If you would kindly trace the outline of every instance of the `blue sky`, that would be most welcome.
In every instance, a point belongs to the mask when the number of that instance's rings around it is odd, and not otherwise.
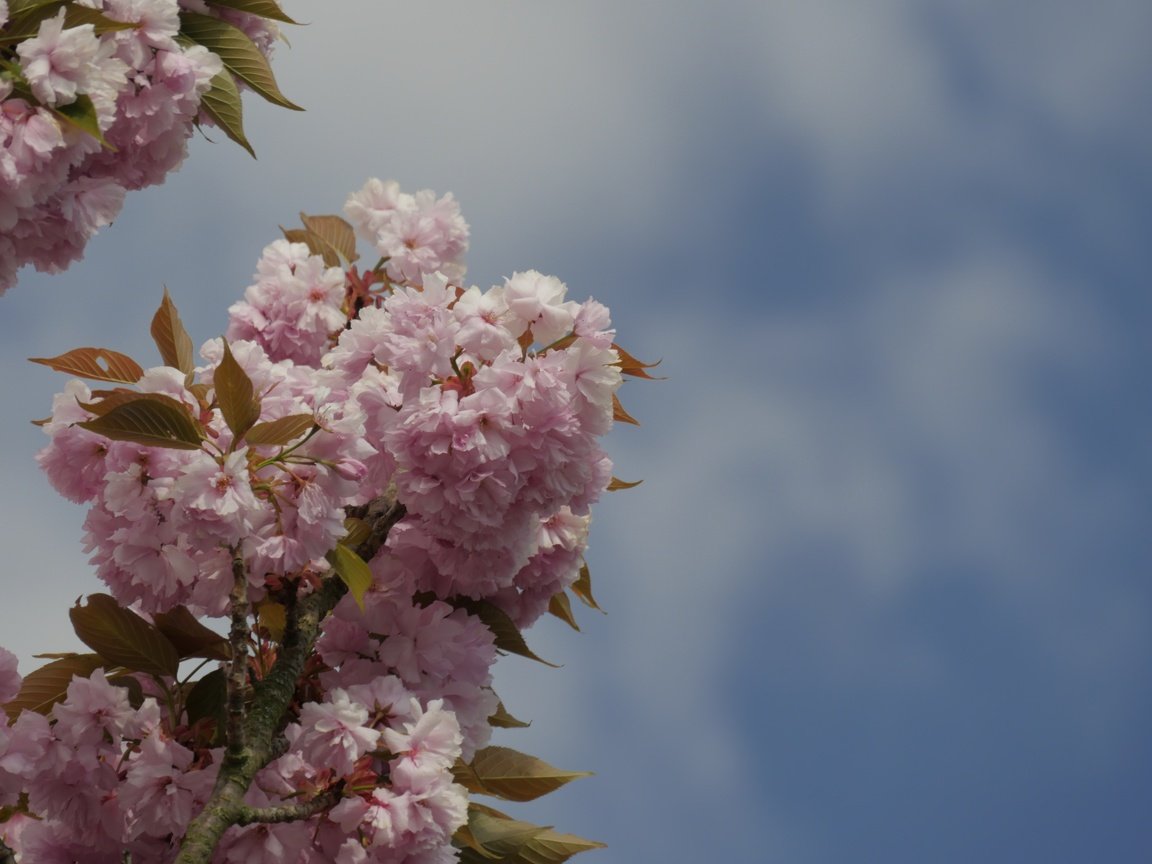
[[[948,0],[510,3],[285,2],[301,21],[275,60],[283,91],[309,110],[298,115],[246,100],[256,162],[230,143],[194,140],[190,160],[162,187],[130,196],[122,218],[92,243],[85,260],[61,277],[29,273],[0,302],[5,494],[0,522],[10,600],[0,608],[0,640],[23,656],[70,646],[65,607],[98,586],[79,549],[81,511],[54,497],[31,463],[40,435],[27,421],[45,415],[61,378],[24,360],[94,343],[151,358],[147,324],[166,284],[197,340],[219,335],[263,248],[299,211],[332,212],[370,175],[456,194],[472,227],[470,278],[482,287],[533,266],[612,306],[621,342],[641,358],[663,358],[663,383],[628,383],[622,398],[644,425],[612,433],[618,475],[646,483],[608,498],[595,515],[591,569],[607,616],[585,615],[582,635],[545,621],[529,635],[560,671],[504,660],[496,682],[510,709],[534,724],[504,742],[596,775],[517,812],[611,844],[585,861],[678,864],[710,859],[801,864],[856,862],[1143,862],[1152,858],[1152,583],[1149,577],[1152,402],[1148,396],[1152,197],[1152,7],[1139,1]]]

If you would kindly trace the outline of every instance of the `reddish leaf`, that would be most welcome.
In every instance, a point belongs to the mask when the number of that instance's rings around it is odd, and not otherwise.
[[[121,353],[101,348],[86,347],[75,349],[53,358],[30,358],[31,362],[45,365],[57,371],[99,381],[136,384],[144,373],[142,367],[129,357]]]
[[[231,652],[227,639],[204,625],[184,606],[178,605],[167,612],[154,615],[153,622],[156,627],[173,645],[181,659],[192,657],[225,661],[230,660]]]
[[[316,425],[314,416],[310,414],[296,414],[269,421],[255,424],[247,433],[245,439],[247,444],[251,446],[265,445],[280,446],[285,445],[305,435]]]
[[[194,361],[192,340],[185,329],[177,310],[165,288],[162,303],[152,319],[150,332],[160,352],[163,361],[167,366],[178,369],[188,375],[194,373]]]
[[[641,484],[643,480],[631,482],[623,481],[616,477],[612,477],[606,491],[616,491],[633,488]]]
[[[100,654],[73,654],[56,660],[32,672],[24,677],[20,691],[16,698],[4,705],[4,709],[13,720],[25,709],[46,715],[55,704],[65,698],[68,685],[76,675],[86,679],[98,668],[112,665]]]
[[[177,650],[158,628],[134,612],[123,607],[111,596],[103,594],[89,595],[87,606],[76,605],[70,611],[70,616],[77,635],[84,643],[109,661],[130,670],[158,676],[176,677],[180,660]]]
[[[636,425],[640,425],[638,421],[627,412],[623,407],[617,395],[613,394],[613,419],[619,421]]]
[[[620,358],[619,365],[622,373],[651,380],[662,380],[648,374],[645,370],[658,366],[663,361],[658,361],[654,363],[644,363],[636,358],[616,343],[612,343],[612,348],[616,350]]]
[[[236,441],[240,441],[248,430],[256,423],[259,418],[261,407],[259,397],[255,395],[253,383],[247,374],[235,359],[225,340],[223,357],[213,373],[213,380],[217,402],[226,423],[232,431]]]
[[[321,255],[328,266],[343,266],[357,261],[356,240],[354,230],[350,224],[338,215],[320,215],[310,216],[301,212],[301,220],[310,239],[306,241],[313,253]]]

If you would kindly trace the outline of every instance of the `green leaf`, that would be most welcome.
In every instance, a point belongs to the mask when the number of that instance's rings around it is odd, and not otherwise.
[[[75,605],[69,613],[76,634],[84,643],[109,661],[130,670],[158,676],[176,677],[179,661],[177,650],[158,628],[134,612],[121,606],[114,598],[105,594],[89,595],[87,606]]]
[[[66,5],[67,0],[12,0],[9,4],[9,19],[0,32],[0,45],[13,44],[37,35],[42,21],[55,16],[60,9]]]
[[[107,413],[119,405],[136,400],[141,396],[140,391],[124,388],[100,389],[91,391],[92,401],[88,402],[77,401],[79,405],[87,411],[97,416],[101,416]]]
[[[305,435],[317,425],[313,414],[293,414],[274,420],[257,423],[251,427],[246,436],[246,443],[250,446],[266,445],[275,446],[283,446]]]
[[[517,826],[526,826],[530,824],[520,822],[495,809],[474,802],[469,804],[469,823],[457,831],[452,841],[460,848],[459,864],[484,864],[492,859],[508,864],[561,864],[576,854],[598,848],[604,848],[605,844],[569,834],[561,834],[548,827],[541,827],[535,832],[525,830],[517,837]],[[498,832],[500,819],[510,823],[503,836],[497,835],[489,847],[482,846],[478,839],[489,824]],[[479,817],[488,817],[486,821]]]
[[[163,362],[168,366],[177,369],[191,377],[195,369],[192,340],[185,329],[175,306],[165,287],[162,302],[152,320],[150,330],[152,337],[160,352]]]
[[[577,580],[569,587],[573,594],[583,602],[588,607],[603,613],[604,610],[599,606],[592,593],[591,578],[590,571],[586,562],[582,564]]]
[[[335,571],[348,588],[359,607],[364,610],[363,598],[373,581],[373,575],[367,563],[353,550],[342,544],[338,544],[335,548],[326,555],[327,559]]]
[[[143,375],[142,367],[126,355],[103,348],[86,347],[75,349],[52,358],[29,358],[31,362],[47,366],[57,371],[99,381],[136,384]]]
[[[448,601],[454,606],[461,608],[478,617],[492,632],[495,638],[495,645],[498,649],[534,660],[554,668],[559,668],[558,665],[542,659],[529,648],[521,632],[505,611],[490,601],[458,597]]]
[[[504,859],[504,864],[560,864],[578,853],[600,848],[605,848],[606,844],[569,834],[562,834],[549,829],[533,837],[512,856]]]
[[[258,624],[262,628],[267,631],[270,638],[277,642],[282,642],[287,624],[287,610],[284,604],[266,599],[257,604],[256,608]]]
[[[136,22],[115,20],[95,9],[70,3],[67,8],[65,20],[65,28],[71,28],[87,24],[93,25],[95,35],[99,36],[105,33],[140,28],[140,24]]]
[[[74,424],[114,440],[132,442],[145,445],[190,450],[201,449],[204,435],[186,406],[171,397],[155,393],[141,393],[130,399],[126,398],[109,411],[91,420]]]
[[[70,0],[9,0],[9,15],[10,21],[14,21],[25,16],[53,7],[58,8]]]
[[[245,434],[259,419],[261,408],[260,398],[255,393],[251,379],[235,359],[225,340],[223,357],[213,373],[213,380],[217,402],[226,423],[233,433],[235,442],[239,442]]]
[[[178,605],[166,612],[155,615],[152,620],[156,627],[175,648],[180,659],[192,657],[225,661],[230,660],[231,652],[227,639],[204,625],[184,606]]]
[[[565,591],[560,591],[552,596],[549,601],[548,612],[566,623],[574,630],[579,631],[580,629],[574,616],[569,598]]]
[[[473,841],[468,846],[486,857],[500,860],[515,852],[535,837],[550,829],[546,827],[510,818],[493,809],[470,803],[468,810],[467,837]]]
[[[220,57],[227,71],[247,84],[269,102],[294,110],[304,110],[283,96],[278,87],[268,61],[252,41],[241,29],[222,20],[208,15],[185,11],[180,14],[182,35],[202,45]]]
[[[43,714],[48,714],[53,705],[65,698],[68,685],[76,675],[86,679],[98,668],[111,666],[107,660],[98,654],[72,654],[49,663],[24,677],[19,695],[4,705],[4,709],[13,721],[23,709],[30,710]]]
[[[274,0],[207,0],[210,6],[224,7],[246,12],[265,18],[293,25],[298,23],[286,15]]]
[[[526,728],[531,726],[531,723],[520,720],[509,713],[501,700],[499,701],[496,710],[488,719],[490,725],[497,728]]]
[[[506,747],[490,746],[478,751],[471,763],[458,762],[453,771],[456,781],[472,792],[520,802],[533,800],[551,792],[576,779],[591,776],[591,772],[574,772],[557,769],[541,759]]]
[[[106,149],[114,150],[104,138],[98,122],[98,115],[94,104],[88,94],[78,94],[75,100],[68,104],[48,108],[52,114],[67,124],[74,127],[98,140]]]
[[[223,70],[211,79],[211,86],[201,99],[200,109],[229,138],[241,146],[255,159],[255,151],[243,132],[243,111],[241,94],[231,74],[227,70]]]
[[[308,245],[312,252],[321,256],[328,267],[341,266],[355,262],[359,258],[356,248],[355,232],[351,224],[338,215],[324,215],[310,216],[301,212],[300,216],[304,226]]]
[[[347,533],[340,542],[349,548],[356,549],[371,537],[372,531],[371,527],[368,522],[363,519],[354,517],[347,517],[344,522],[344,526]]]

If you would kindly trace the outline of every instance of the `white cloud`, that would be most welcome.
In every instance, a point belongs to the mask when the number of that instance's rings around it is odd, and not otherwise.
[[[1115,593],[1093,600],[1093,575],[1060,557],[1100,539],[1081,517],[1124,507],[1106,488],[1091,490],[1091,474],[1060,430],[1036,380],[1075,368],[1090,378],[1108,365],[1100,327],[1078,290],[1009,251],[991,247],[954,262],[873,279],[833,309],[726,320],[699,309],[668,309],[646,321],[645,350],[667,345],[666,382],[629,385],[624,400],[645,426],[613,435],[618,474],[645,478],[645,485],[603,501],[592,532],[599,585],[613,615],[596,631],[598,673],[610,675],[614,715],[628,732],[610,746],[621,749],[617,759],[662,786],[718,789],[709,801],[694,803],[707,815],[754,801],[760,823],[796,853],[792,860],[813,860],[816,838],[787,825],[770,824],[774,796],[786,794],[784,778],[765,778],[754,753],[759,732],[732,710],[762,683],[754,671],[768,634],[757,631],[757,620],[779,620],[781,609],[795,608],[811,631],[794,665],[824,688],[921,693],[943,685],[941,645],[892,622],[945,566],[967,571],[963,581],[1031,632],[1025,634],[1088,699],[1065,720],[1098,734],[1125,711],[1099,710],[1096,700],[1125,690],[1115,683],[1134,679],[1149,615],[1126,615]],[[563,710],[577,735],[604,706],[579,704],[600,688],[584,681]],[[600,793],[623,807],[631,786],[601,788]]]
[[[873,224],[876,191],[925,183],[916,218],[933,191],[974,179],[993,185],[1048,182],[1052,162],[1034,147],[1039,131],[1088,141],[1138,102],[1148,12],[1140,2],[1097,4],[1087,27],[1069,2],[1027,14],[1016,4],[830,0],[802,3],[387,4],[345,0],[289,4],[311,26],[293,30],[275,65],[286,93],[310,109],[301,116],[246,100],[257,163],[227,142],[195,145],[191,162],[163,188],[129,200],[129,210],[68,276],[21,286],[4,298],[4,365],[4,476],[21,494],[4,496],[0,535],[19,602],[3,606],[4,642],[23,651],[57,648],[68,635],[66,605],[97,585],[79,552],[78,511],[52,497],[27,463],[36,445],[25,420],[44,414],[57,381],[26,366],[22,358],[90,343],[131,350],[147,344],[147,319],[166,280],[199,339],[222,325],[224,306],[241,292],[262,245],[298,210],[331,211],[371,173],[458,194],[474,230],[474,271],[480,279],[543,263],[534,256],[580,244],[594,263],[608,237],[651,249],[696,248],[690,225],[702,186],[761,165],[746,152],[781,139],[800,145],[852,234]],[[833,308],[725,318],[680,294],[664,310],[632,316],[644,332],[620,334],[635,354],[666,357],[667,382],[629,385],[624,401],[645,425],[613,436],[620,475],[646,484],[603,502],[592,533],[599,593],[612,615],[576,639],[543,630],[532,644],[567,668],[538,675],[504,670],[509,708],[537,720],[523,747],[574,769],[600,758],[601,777],[556,800],[608,802],[621,817],[667,825],[665,787],[698,793],[691,805],[724,829],[758,824],[780,860],[807,861],[819,839],[774,819],[769,786],[747,755],[758,744],[731,709],[733,662],[758,650],[759,633],[733,627],[754,603],[771,603],[803,580],[806,555],[845,567],[821,586],[837,593],[816,619],[809,674],[899,688],[933,678],[933,650],[910,633],[878,633],[875,625],[941,560],[967,567],[997,602],[1019,611],[1046,597],[1045,614],[1021,615],[1055,663],[1073,670],[1076,682],[1128,680],[1149,620],[1122,595],[1070,610],[1088,591],[1044,592],[1044,579],[1083,585],[1060,556],[1128,504],[1125,492],[1079,463],[1037,392],[1035,379],[1102,364],[1102,331],[1080,286],[1053,277],[1044,262],[1006,242],[971,245],[981,227],[957,221],[947,261],[867,265]],[[985,115],[960,99],[954,59],[940,42],[939,23],[946,22],[997,110]],[[748,226],[724,219],[710,230],[740,234]],[[737,265],[764,272],[755,247]]]

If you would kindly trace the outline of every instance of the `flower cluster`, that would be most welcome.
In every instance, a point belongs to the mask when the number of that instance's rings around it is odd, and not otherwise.
[[[212,121],[202,110],[202,101],[226,67],[218,55],[182,35],[182,12],[220,22],[216,26],[250,34],[253,45],[269,49],[276,31],[267,19],[200,0],[73,0],[66,4],[24,4],[20,11],[0,2],[0,293],[14,284],[16,271],[28,263],[45,272],[58,272],[80,258],[89,239],[119,214],[126,192],[158,184],[183,161],[194,124]]]
[[[98,668],[88,677],[73,677],[63,698],[46,715],[24,710],[13,724],[0,726],[0,805],[18,805],[18,792],[26,796],[26,813],[3,825],[4,840],[19,852],[19,860],[121,864],[127,852],[134,862],[170,862],[192,817],[207,804],[220,772],[223,748],[204,746],[172,727],[157,698],[145,697],[135,708],[124,683]],[[255,810],[289,804],[303,792],[367,777],[370,782],[364,793],[347,795],[307,823],[270,826],[262,824],[232,831],[221,843],[214,860],[223,864],[280,863],[285,862],[446,861],[453,831],[466,820],[466,791],[454,782],[451,769],[461,754],[461,735],[454,715],[438,700],[419,701],[395,678],[385,677],[347,690],[331,689],[321,701],[307,702],[284,732],[286,752],[261,770],[245,799]],[[284,849],[295,849],[296,858],[285,857]]]
[[[401,193],[395,183],[368,182],[339,217],[306,217],[304,228],[268,245],[257,266],[254,282],[231,310],[226,338],[205,342],[195,366],[191,345],[167,296],[152,325],[165,365],[143,369],[128,357],[103,349],[83,349],[40,362],[118,386],[102,389],[74,379],[56,399],[43,429],[51,437],[38,459],[58,492],[88,506],[85,541],[122,632],[148,629],[169,663],[116,659],[124,668],[85,669],[48,714],[20,713],[11,728],[0,727],[0,794],[26,791],[27,811],[38,821],[7,833],[24,861],[70,861],[82,843],[91,850],[85,862],[129,850],[135,863],[168,862],[216,786],[217,775],[228,770],[223,749],[243,723],[239,693],[249,679],[273,678],[294,651],[306,650],[293,691],[285,696],[278,744],[248,778],[247,815],[222,837],[214,862],[429,863],[456,860],[453,838],[470,817],[468,791],[488,791],[481,778],[471,786],[452,771],[487,752],[494,718],[506,716],[492,688],[492,667],[501,649],[531,655],[519,634],[556,603],[567,609],[567,590],[592,603],[581,585],[591,505],[611,485],[611,463],[598,442],[616,418],[622,371],[641,373],[617,350],[607,308],[594,300],[568,300],[566,285],[534,270],[516,273],[488,290],[462,284],[468,229],[452,196]],[[235,660],[198,682],[175,675],[177,657],[214,657],[210,630],[191,631],[187,620],[232,617],[232,656],[251,651],[249,669],[237,678]],[[356,267],[355,234],[368,239],[383,257],[374,269]],[[0,700],[18,690],[14,671],[0,654]],[[304,635],[306,607],[320,619],[313,637]],[[79,636],[95,611],[73,610]],[[188,650],[189,632],[209,641]],[[108,654],[98,632],[88,644]]]

